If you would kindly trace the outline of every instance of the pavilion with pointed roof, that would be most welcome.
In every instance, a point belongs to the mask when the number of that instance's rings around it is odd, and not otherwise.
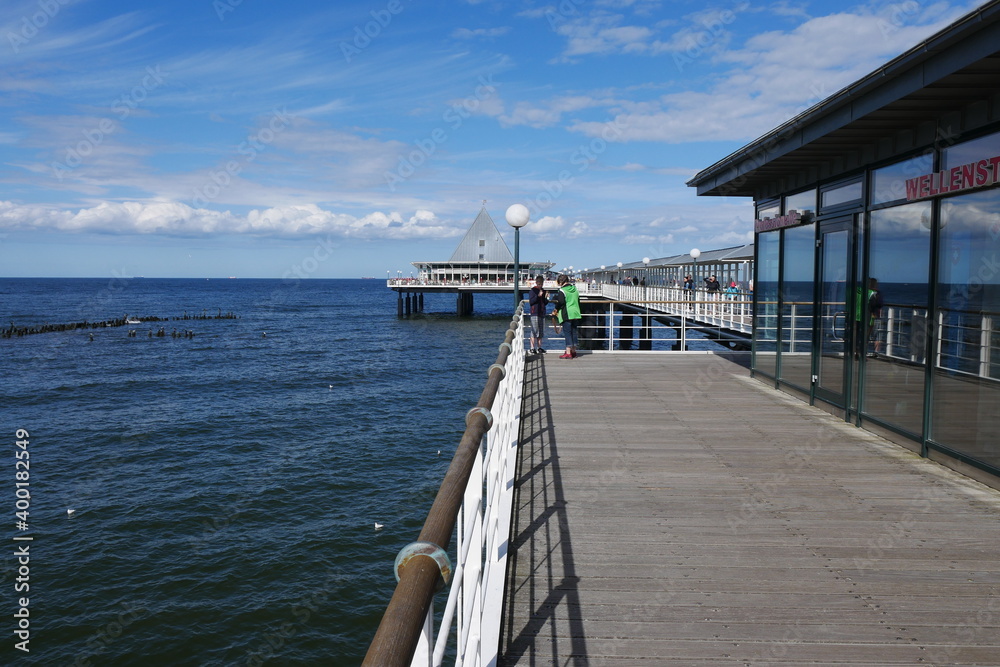
[[[474,293],[497,293],[513,289],[515,284],[515,259],[485,207],[485,200],[484,205],[449,260],[436,262],[416,261],[411,264],[419,270],[416,278],[387,278],[387,286],[398,293],[397,313],[401,316],[423,311],[423,293],[457,293],[456,313],[460,315],[472,314]],[[518,266],[519,279],[517,283],[525,293],[530,286],[529,282],[537,275],[549,275],[554,262],[522,262]]]
[[[411,262],[418,269],[418,280],[426,284],[452,284],[490,286],[512,286],[514,278],[514,257],[484,205],[448,261],[429,262],[423,261]],[[519,262],[521,284],[539,274],[545,274],[554,266],[554,262]]]

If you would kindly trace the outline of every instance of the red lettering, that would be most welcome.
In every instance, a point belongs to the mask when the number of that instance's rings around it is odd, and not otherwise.
[[[992,176],[989,181],[989,185],[995,183],[1000,179],[1000,156],[996,156],[988,160],[989,166],[992,172]]]
[[[927,197],[931,196],[931,187],[932,175],[927,174],[920,177],[920,197]]]
[[[936,195],[966,190],[995,184],[1000,182],[1000,155],[944,170],[911,178],[906,180],[906,199],[912,201],[932,197]]]
[[[976,165],[976,171],[975,186],[982,186],[989,183],[988,161],[984,159],[977,162]]]
[[[972,188],[974,180],[975,163],[971,163],[955,169],[960,170],[960,182],[955,186],[960,189]]]

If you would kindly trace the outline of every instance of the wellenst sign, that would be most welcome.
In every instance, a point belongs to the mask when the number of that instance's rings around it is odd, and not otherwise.
[[[1000,182],[1000,155],[961,165],[948,169],[907,179],[906,184],[907,201],[917,201],[937,196],[988,187]]]

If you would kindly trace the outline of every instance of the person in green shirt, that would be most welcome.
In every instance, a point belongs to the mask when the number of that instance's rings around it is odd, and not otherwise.
[[[566,349],[564,354],[560,355],[560,359],[571,359],[578,356],[577,350],[579,331],[579,326],[582,321],[579,294],[576,288],[565,274],[560,274],[557,278],[557,285],[559,289],[553,293],[549,300],[554,306],[553,318],[555,323],[563,327]]]
[[[867,354],[868,345],[872,338],[875,328],[876,321],[880,318],[883,305],[882,295],[878,288],[878,280],[873,277],[869,279],[867,292],[859,286],[857,290],[855,302],[855,341],[856,357]],[[875,340],[875,354],[879,353],[881,346],[880,340]],[[864,322],[864,312],[866,301],[868,309],[868,321]]]

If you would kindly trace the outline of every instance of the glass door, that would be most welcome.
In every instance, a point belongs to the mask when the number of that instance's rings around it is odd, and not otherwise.
[[[817,344],[815,349],[816,361],[816,396],[841,407],[845,407],[850,378],[851,344],[853,336],[851,311],[852,301],[851,296],[853,268],[853,218],[842,218],[821,225],[818,277]]]

